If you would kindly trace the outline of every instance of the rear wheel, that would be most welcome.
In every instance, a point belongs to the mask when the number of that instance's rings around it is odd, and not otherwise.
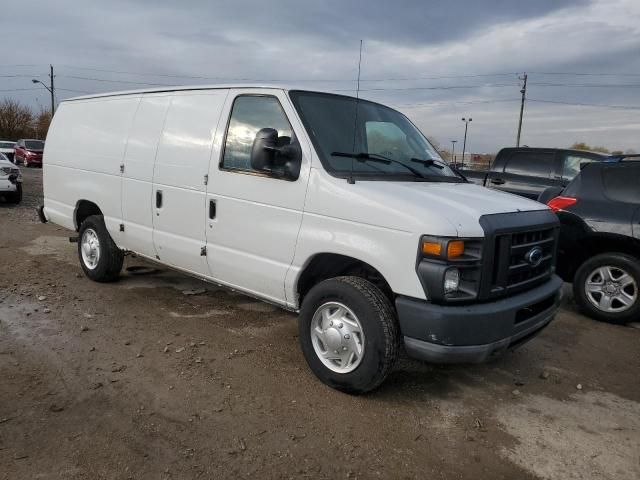
[[[368,281],[358,277],[338,277],[321,282],[312,288],[303,301],[299,322],[299,337],[304,356],[310,368],[321,381],[334,388],[350,393],[363,393],[374,389],[380,385],[391,371],[398,354],[398,330],[395,313],[390,301],[379,288]]]
[[[574,295],[578,304],[585,313],[595,319],[612,323],[623,324],[640,318],[640,263],[638,259],[630,255],[618,253],[607,253],[598,255],[584,262],[576,272],[573,285]]]
[[[108,282],[115,281],[119,276],[124,260],[124,254],[113,241],[105,226],[102,215],[93,215],[86,218],[82,223],[79,231],[78,250],[79,259],[83,270],[86,275],[93,280],[99,282]]]

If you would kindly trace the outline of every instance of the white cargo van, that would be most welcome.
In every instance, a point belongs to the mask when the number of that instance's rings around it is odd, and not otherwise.
[[[402,346],[411,357],[434,362],[479,362],[530,339],[551,321],[560,303],[561,280],[553,273],[559,222],[545,205],[468,183],[445,162],[415,126],[401,113],[382,105],[345,96],[284,88],[215,86],[139,91],[81,97],[61,102],[49,131],[44,154],[44,198],[40,218],[77,231],[79,260],[88,278],[101,282],[116,280],[128,251],[214,283],[227,286],[299,313],[299,340],[310,369],[326,384],[344,391],[363,392],[377,387],[388,375]]]

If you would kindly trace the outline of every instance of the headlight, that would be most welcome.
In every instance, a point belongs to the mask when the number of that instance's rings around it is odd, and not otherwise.
[[[445,237],[426,235],[421,237],[419,247],[416,272],[424,289],[428,300],[435,303],[449,303],[470,302],[477,298],[480,284],[483,245],[484,239],[480,237]]]
[[[445,294],[451,293],[457,291],[459,286],[460,278],[460,271],[456,268],[450,268],[445,271],[443,286]]]

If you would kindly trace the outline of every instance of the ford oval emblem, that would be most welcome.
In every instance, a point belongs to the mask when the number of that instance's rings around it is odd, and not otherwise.
[[[524,257],[527,263],[533,267],[539,266],[543,259],[543,251],[541,247],[537,246],[527,252]]]

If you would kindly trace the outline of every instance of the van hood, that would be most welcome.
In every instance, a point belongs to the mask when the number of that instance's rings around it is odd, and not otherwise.
[[[474,237],[484,237],[484,232],[479,222],[481,216],[501,213],[522,212],[549,209],[546,205],[518,196],[467,183],[367,181],[357,180],[355,184],[349,185],[345,180],[333,177],[330,181],[331,187],[323,182],[311,181],[311,188],[319,187],[318,192],[311,192],[307,211],[330,216],[350,221],[415,233],[419,235],[425,234],[449,236]]]

